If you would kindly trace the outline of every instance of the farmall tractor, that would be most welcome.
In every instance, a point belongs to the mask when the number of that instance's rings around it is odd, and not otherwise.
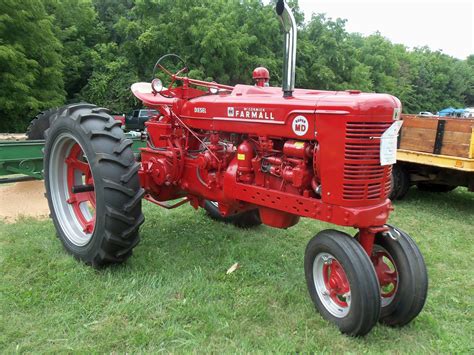
[[[401,104],[398,98],[385,94],[366,94],[356,90],[342,92],[294,89],[297,29],[293,15],[285,1],[278,0],[276,9],[284,28],[286,45],[282,88],[268,87],[268,71],[261,67],[253,73],[257,84],[229,86],[187,78],[188,69],[184,63],[179,71],[171,72],[164,64],[166,60],[183,61],[175,54],[163,56],[156,64],[152,83],[134,83],[131,91],[146,106],[161,113],[147,122],[147,144],[137,160],[131,149],[132,141],[125,138],[119,123],[108,114],[108,110],[89,104],[69,105],[57,111],[46,134],[45,157],[45,182],[51,215],[59,237],[67,251],[86,263],[96,267],[126,261],[139,241],[139,227],[145,221],[140,206],[143,198],[160,206],[171,208],[190,203],[195,209],[205,208],[212,217],[247,228],[263,224],[277,228],[288,228],[298,223],[301,216],[357,229],[355,237],[333,229],[319,232],[306,246],[304,268],[309,293],[316,308],[324,318],[336,324],[343,333],[355,336],[367,334],[378,321],[391,326],[403,326],[415,318],[423,308],[427,292],[427,273],[422,255],[410,236],[399,228],[386,224],[393,205],[387,197],[391,187],[391,163],[395,161],[396,135]],[[155,76],[156,72],[166,73],[168,86]]]

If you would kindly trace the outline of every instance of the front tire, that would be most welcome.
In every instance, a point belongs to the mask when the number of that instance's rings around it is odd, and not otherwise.
[[[44,156],[44,172],[47,197],[52,219],[58,235],[66,250],[79,259],[95,267],[99,267],[107,264],[124,262],[132,253],[139,240],[138,230],[144,219],[141,209],[141,201],[144,191],[139,185],[138,174],[139,165],[135,160],[131,147],[132,141],[125,138],[119,122],[115,121],[105,110],[90,104],[77,104],[64,107],[58,111],[52,121],[51,127],[46,133]]]
[[[341,332],[353,336],[362,336],[368,333],[378,321],[380,312],[380,295],[378,282],[373,265],[364,250],[355,239],[344,233],[333,230],[327,230],[319,233],[309,242],[306,249],[304,265],[306,280],[310,296],[316,308],[322,317],[338,326]]]
[[[391,236],[387,233],[380,234],[375,237],[374,249],[371,257],[381,286],[382,305],[381,309],[380,322],[390,326],[402,326],[407,324],[413,320],[422,310],[426,300],[428,285],[428,277],[426,268],[422,254],[415,243],[407,233],[397,228],[389,226]]]

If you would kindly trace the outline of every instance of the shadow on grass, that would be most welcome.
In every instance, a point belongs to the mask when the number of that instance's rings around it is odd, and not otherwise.
[[[292,254],[288,249],[288,243],[295,244],[301,243],[301,261],[303,257],[304,247],[311,234],[306,239],[296,238],[297,230],[277,230],[269,227],[261,226],[250,229],[242,229],[229,224],[213,221],[202,211],[195,211],[189,207],[184,207],[179,210],[168,211],[155,206],[147,205],[145,209],[146,222],[141,228],[141,240],[130,261],[123,266],[118,265],[112,268],[114,272],[126,267],[138,268],[142,270],[160,270],[167,275],[174,275],[178,272],[185,272],[199,268],[210,268],[214,271],[217,267],[223,274],[234,262],[247,263],[247,271],[250,264],[263,263],[262,267],[274,268],[283,266],[275,264],[276,260],[280,260],[283,254]]]
[[[284,254],[293,253],[292,258],[298,258],[296,250],[300,252],[299,259],[303,259],[305,245],[315,233],[332,226],[318,221],[305,220],[295,227],[285,230],[274,229],[263,225],[252,229],[244,229],[212,220],[201,210],[196,212],[188,206],[176,210],[168,211],[147,203],[143,207],[146,221],[141,230],[141,242],[135,250],[132,262],[112,267],[111,271],[120,270],[124,267],[139,267],[141,270],[159,268],[167,274],[173,270],[181,272],[203,266],[225,268],[230,266],[229,262],[243,260],[249,262],[253,259],[269,267]],[[411,211],[422,211],[435,214],[449,212],[451,220],[467,221],[474,215],[474,194],[459,188],[449,193],[428,193],[412,188],[404,200],[394,202],[396,209]],[[331,228],[341,229],[338,225]]]
[[[423,209],[428,210],[436,211],[442,208],[448,208],[452,212],[459,213],[462,215],[474,215],[474,192],[469,192],[464,188],[458,188],[450,192],[444,193],[429,192],[419,191],[416,187],[412,187],[404,199],[394,202],[395,207],[405,207],[414,204],[416,205],[423,204]]]

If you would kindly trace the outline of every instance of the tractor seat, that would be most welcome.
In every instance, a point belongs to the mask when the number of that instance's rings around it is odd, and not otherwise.
[[[134,96],[141,101],[146,105],[154,106],[159,105],[172,105],[175,100],[174,98],[168,98],[164,97],[158,93],[154,93],[151,86],[151,83],[145,82],[134,83],[131,87],[131,90]]]

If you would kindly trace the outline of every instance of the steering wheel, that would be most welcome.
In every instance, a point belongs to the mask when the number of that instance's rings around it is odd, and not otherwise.
[[[183,74],[185,74],[189,71],[185,61],[179,56],[171,53],[172,54],[167,54],[159,58],[154,67],[152,80],[155,80],[157,71],[159,69],[171,78],[171,82],[166,91],[165,89],[166,94],[161,90],[157,92],[165,98],[174,98],[175,96],[171,90],[176,80],[176,76]],[[174,74],[168,70],[165,66],[161,64],[166,58],[173,58],[178,60],[178,63],[180,63],[184,66]]]

